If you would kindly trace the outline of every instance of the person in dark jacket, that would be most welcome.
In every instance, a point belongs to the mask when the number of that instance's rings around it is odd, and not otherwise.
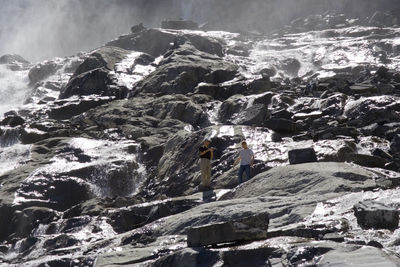
[[[205,188],[209,188],[211,183],[211,162],[213,158],[213,155],[214,149],[209,147],[211,143],[211,141],[207,139],[206,139],[203,144],[199,149],[200,162],[201,176],[202,180],[201,185]]]

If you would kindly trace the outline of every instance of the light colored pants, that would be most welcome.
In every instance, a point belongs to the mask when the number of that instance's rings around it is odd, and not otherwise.
[[[200,158],[200,164],[202,181],[202,185],[207,187],[210,186],[211,180],[211,162],[209,159],[205,158]]]

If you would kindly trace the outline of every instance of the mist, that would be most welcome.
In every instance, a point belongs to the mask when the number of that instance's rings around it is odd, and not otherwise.
[[[398,0],[337,0],[333,1],[323,0],[251,0],[247,1],[237,0],[0,0],[0,55],[13,53],[18,54],[33,62],[57,56],[66,56],[75,54],[80,51],[88,51],[100,46],[108,41],[128,32],[132,25],[142,22],[148,27],[159,27],[162,20],[183,18],[193,20],[199,23],[207,23],[211,28],[216,29],[235,31],[256,31],[265,33],[278,28],[298,17],[318,13],[322,13],[328,10],[338,12],[346,13],[350,16],[371,16],[375,10],[384,10],[399,14],[400,4]]]
[[[19,54],[31,61],[36,61],[56,56],[65,56],[74,54],[80,51],[91,50],[120,35],[128,32],[131,26],[144,20],[152,27],[154,19],[158,18],[157,14],[151,18],[147,14],[152,1],[131,1],[107,0],[0,0],[0,8],[1,12],[0,21],[0,54]]]

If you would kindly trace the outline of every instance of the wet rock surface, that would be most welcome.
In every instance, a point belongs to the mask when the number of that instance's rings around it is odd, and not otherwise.
[[[17,55],[6,55],[0,58],[0,64],[16,79],[20,76],[29,93],[24,104],[17,109],[4,113],[0,121],[0,264],[16,266],[278,266],[371,265],[398,266],[400,246],[398,225],[400,152],[400,77],[397,57],[399,32],[395,17],[389,13],[377,12],[368,18],[354,20],[343,15],[328,13],[302,18],[268,36],[202,30],[189,21],[170,21],[160,29],[149,29],[140,24],[132,27],[130,34],[124,35],[91,52],[32,64]],[[205,138],[210,139],[213,151],[211,191],[199,192],[201,180],[197,150]],[[238,167],[232,167],[244,139],[255,153],[254,166],[243,184],[238,183]]]

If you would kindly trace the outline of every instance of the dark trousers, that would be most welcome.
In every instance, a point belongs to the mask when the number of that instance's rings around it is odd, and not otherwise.
[[[240,165],[238,176],[239,180],[239,183],[243,183],[243,181],[242,177],[244,172],[246,172],[246,176],[248,181],[251,177],[250,176],[250,165]]]

